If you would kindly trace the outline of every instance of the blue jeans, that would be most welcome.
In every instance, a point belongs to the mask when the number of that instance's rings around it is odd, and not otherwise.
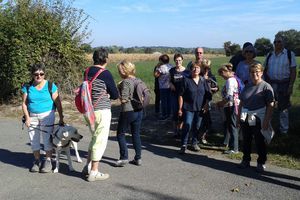
[[[143,114],[143,111],[133,112],[135,111],[129,111],[127,112],[121,112],[120,115],[118,122],[117,133],[117,138],[120,150],[120,159],[125,160],[129,159],[128,158],[128,150],[127,146],[125,133],[127,133],[129,128],[130,128],[130,132],[132,136],[132,140],[133,146],[135,150],[135,155],[134,159],[136,160],[141,159],[141,146],[140,131]]]
[[[171,90],[169,89],[160,89],[160,93],[161,109],[161,113],[162,117],[169,117],[169,116],[171,112],[170,94]]]
[[[185,109],[184,114],[184,121],[181,140],[181,145],[183,146],[187,146],[188,141],[189,137],[189,133],[192,129],[192,145],[194,145],[198,143],[198,139],[197,139],[199,131],[201,125],[202,117],[200,112],[198,111],[192,112],[194,111],[186,111]]]
[[[239,143],[238,131],[236,121],[237,121],[237,117],[234,111],[234,106],[230,106],[232,107],[224,107],[224,110],[226,122],[226,127],[230,137],[229,140],[229,149],[231,150],[238,151],[238,145],[239,147],[238,141]]]

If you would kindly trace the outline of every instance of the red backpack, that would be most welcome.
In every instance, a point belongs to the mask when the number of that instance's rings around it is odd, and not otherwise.
[[[106,69],[100,68],[98,71],[90,81],[88,79],[88,75],[90,68],[90,67],[86,69],[85,73],[85,77],[83,82],[75,91],[75,104],[77,108],[78,111],[83,114],[89,113],[92,109],[92,112],[94,107],[98,102],[99,98],[95,104],[95,105],[92,104],[92,99],[91,95],[92,85],[93,81]]]

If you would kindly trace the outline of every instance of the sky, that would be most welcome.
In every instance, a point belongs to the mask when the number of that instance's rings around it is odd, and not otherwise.
[[[84,10],[84,12],[90,16],[89,23],[89,27],[91,34],[89,38],[86,42],[91,44],[92,47],[106,46],[110,46],[114,45],[126,47],[143,46],[158,46],[185,47],[189,48],[199,46],[213,48],[222,48],[224,43],[228,41],[242,45],[246,41],[254,43],[256,39],[264,37],[273,41],[275,34],[279,31],[293,29],[300,31],[300,0],[189,0],[75,0],[73,6]]]

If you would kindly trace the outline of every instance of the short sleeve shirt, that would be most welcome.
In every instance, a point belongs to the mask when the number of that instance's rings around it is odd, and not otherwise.
[[[290,77],[290,67],[294,68],[297,66],[296,63],[295,55],[292,51],[291,54],[291,63],[289,63],[289,61],[287,53],[287,49],[283,49],[283,51],[277,55],[276,56],[275,52],[272,52],[270,58],[269,56],[268,66],[265,66],[266,65],[266,61],[265,60],[264,66],[267,67],[267,73],[271,80],[282,80],[289,79]]]
[[[49,81],[47,81],[44,86],[40,90],[36,89],[34,85],[30,85],[28,88],[28,92],[27,90],[27,86],[25,84],[21,89],[23,93],[27,94],[27,107],[29,112],[32,113],[38,114],[46,112],[53,110],[55,110],[55,106],[51,96],[48,90],[48,87]],[[52,94],[56,92],[57,91],[57,87],[53,82],[52,84]]]
[[[242,101],[243,107],[251,111],[252,110],[254,110],[262,108],[266,106],[270,103],[276,100],[274,98],[274,93],[272,87],[267,82],[263,81],[258,84],[259,85],[250,84],[245,87],[240,95],[240,100]]]

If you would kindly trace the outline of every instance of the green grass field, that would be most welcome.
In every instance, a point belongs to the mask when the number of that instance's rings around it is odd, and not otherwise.
[[[300,128],[300,83],[299,78],[297,73],[297,78],[295,83],[294,88],[292,99],[292,107],[290,110],[290,128],[288,136],[282,136],[278,134],[276,135],[271,143],[268,148],[268,162],[276,165],[296,169],[300,169],[300,135],[297,133]],[[158,61],[142,61],[138,62],[135,62],[137,73],[137,77],[141,78],[148,86],[151,91],[153,91],[154,85],[153,69],[157,62]],[[221,87],[223,86],[225,81],[219,76],[218,77],[217,71],[220,65],[229,61],[229,57],[218,57],[216,58],[211,58],[212,64],[212,72],[216,76],[218,83]],[[117,83],[121,80],[118,74],[117,68],[115,63],[110,63],[108,68],[112,73]],[[273,124],[275,131],[278,127],[278,114],[275,110],[273,117]],[[218,133],[214,133],[212,136],[207,139],[216,140],[222,140],[222,134]],[[265,57],[259,57],[255,58],[263,64]],[[220,94],[216,94],[213,100],[217,100],[220,98]],[[237,155],[230,158],[241,159],[241,154]],[[184,60],[184,67],[191,60]],[[297,58],[297,63],[300,64],[300,57]],[[152,98],[154,98],[154,91],[153,93]],[[173,61],[170,63],[174,65]]]

